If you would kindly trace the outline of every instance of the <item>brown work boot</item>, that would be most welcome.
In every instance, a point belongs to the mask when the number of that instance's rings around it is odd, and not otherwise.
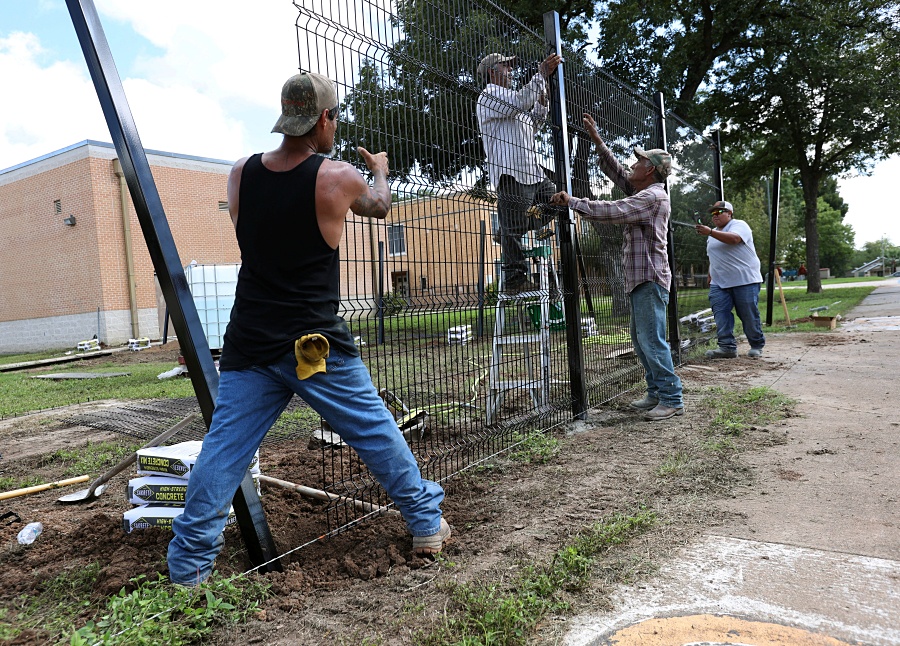
[[[665,404],[659,403],[656,407],[644,414],[644,418],[648,421],[659,421],[668,419],[674,416],[680,416],[684,415],[684,407],[677,408],[666,406]]]
[[[451,531],[449,524],[441,517],[439,532],[428,536],[413,536],[413,551],[416,556],[424,556],[437,554],[441,552],[446,542],[450,539]]]

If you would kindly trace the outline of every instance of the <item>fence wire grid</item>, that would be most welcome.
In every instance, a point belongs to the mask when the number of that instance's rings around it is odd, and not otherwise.
[[[670,149],[677,170],[670,184],[673,220],[693,224],[720,195],[715,144],[673,114],[661,114],[662,100],[643,97],[575,52],[564,50],[564,88],[552,82],[523,102],[503,96],[478,99],[486,85],[476,72],[480,59],[494,52],[517,56],[510,87],[523,96],[549,49],[546,39],[489,1],[295,0],[299,69],[323,74],[336,81],[340,103],[338,132],[333,157],[353,163],[367,174],[355,147],[389,153],[394,206],[385,222],[348,217],[341,251],[343,311],[375,383],[396,417],[426,477],[440,482],[515,445],[531,433],[542,432],[571,420],[580,398],[571,385],[571,358],[581,367],[587,407],[595,407],[635,387],[643,376],[631,347],[619,226],[575,221],[574,268],[564,265],[558,229],[569,215],[541,207],[547,196],[535,201],[534,226],[520,232],[530,278],[542,288],[535,297],[508,297],[503,290],[497,179],[518,158],[531,156],[555,190],[564,190],[570,181],[573,195],[609,200],[624,197],[596,168],[594,148],[582,124],[582,111],[592,114],[604,139],[623,165],[633,161],[633,147]],[[676,355],[711,337],[702,313],[706,306],[706,241],[687,227],[673,227],[677,297]],[[344,497],[382,505],[390,503],[350,448],[333,437],[322,444],[323,488]],[[479,129],[477,111],[515,116],[525,140],[504,139],[504,130]],[[337,531],[360,516],[354,504],[336,502],[329,507],[329,525]],[[549,116],[564,94],[569,159],[558,150],[564,127]],[[577,326],[582,341],[576,348],[566,341],[569,326]],[[502,150],[494,170],[488,167],[486,149]],[[566,311],[575,311],[577,320],[566,320]]]

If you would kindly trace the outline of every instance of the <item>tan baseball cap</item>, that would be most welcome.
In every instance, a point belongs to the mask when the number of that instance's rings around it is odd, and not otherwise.
[[[331,110],[338,105],[334,84],[329,78],[318,74],[303,72],[288,79],[283,86],[281,94],[281,104],[282,114],[271,131],[291,136],[301,136],[309,132],[318,120],[323,110]]]
[[[516,60],[517,56],[509,56],[498,53],[493,53],[484,57],[480,62],[477,69],[477,76],[480,78],[486,77],[488,71],[495,65],[502,62],[511,62]]]
[[[656,169],[663,177],[667,177],[671,174],[672,168],[672,157],[668,152],[662,149],[658,149],[644,150],[639,147],[635,147],[634,152],[637,157],[649,160]]]

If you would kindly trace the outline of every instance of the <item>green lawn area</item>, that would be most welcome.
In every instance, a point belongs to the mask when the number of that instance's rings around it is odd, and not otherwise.
[[[33,378],[36,372],[16,372],[0,373],[0,418],[22,414],[27,412],[92,401],[108,399],[139,399],[191,397],[194,393],[191,381],[182,377],[160,380],[156,376],[174,367],[171,362],[134,364],[125,366],[106,362],[100,365],[64,364],[51,368],[53,373],[78,372],[129,372],[130,376],[88,379],[71,379],[57,380]]]
[[[0,354],[0,365],[6,365],[24,362],[34,361],[43,359],[61,357],[68,351],[64,349],[58,349],[56,350],[48,350],[39,352],[15,354]]]
[[[828,331],[827,328],[816,327],[812,322],[797,323],[797,319],[803,319],[811,316],[810,309],[825,306],[829,309],[818,312],[819,315],[828,316],[840,315],[845,317],[848,312],[857,305],[877,287],[873,286],[858,286],[852,287],[829,289],[817,294],[808,293],[804,290],[784,290],[784,297],[791,323],[797,327],[790,327],[790,331]],[[769,328],[764,327],[764,332],[768,329],[775,331],[785,328],[785,317],[783,308],[776,288],[773,300],[773,325]],[[762,289],[760,295],[760,311],[764,324],[766,319],[766,290]]]

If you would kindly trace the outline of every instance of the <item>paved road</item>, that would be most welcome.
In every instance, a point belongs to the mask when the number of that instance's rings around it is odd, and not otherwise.
[[[736,520],[687,547],[641,589],[623,588],[615,599],[613,612],[576,618],[565,642],[569,646],[725,645],[846,644],[900,645],[900,430],[900,410],[893,385],[900,362],[900,281],[893,279],[877,289],[850,313],[835,334],[773,334],[768,337],[764,360],[774,369],[756,372],[752,384],[769,386],[798,400],[798,416],[787,419],[779,428],[788,431],[789,443],[746,456],[757,482],[722,505]],[[737,365],[724,362],[722,371],[737,369]]]

